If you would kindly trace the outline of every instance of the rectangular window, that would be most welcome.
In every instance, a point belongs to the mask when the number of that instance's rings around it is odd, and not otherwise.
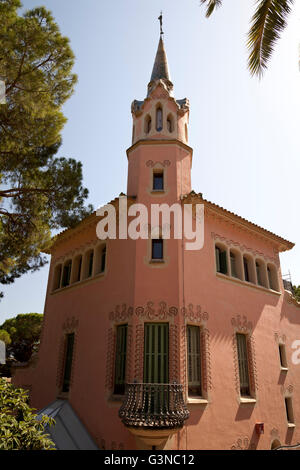
[[[241,396],[250,396],[250,387],[249,368],[248,364],[247,341],[247,336],[244,334],[237,334],[236,337],[237,341],[238,361],[239,368],[240,386],[240,392]]]
[[[152,242],[152,259],[155,260],[163,260],[163,240],[161,239],[153,239]]]
[[[279,350],[280,364],[282,368],[287,368],[287,361],[286,356],[285,345],[283,344],[279,344]]]
[[[285,404],[287,420],[289,424],[294,424],[294,418],[292,405],[292,401],[291,397],[285,397]]]
[[[224,274],[227,274],[227,254],[226,250],[224,250],[216,246],[215,248],[216,264],[216,268],[217,272]]]
[[[65,392],[69,392],[71,375],[72,369],[73,356],[74,342],[75,334],[71,333],[66,335],[66,345],[65,360],[64,367],[63,384],[62,391]]]
[[[202,396],[201,377],[201,357],[200,334],[200,328],[197,326],[193,326],[187,325],[187,348],[188,370],[188,392],[189,396]]]
[[[153,190],[163,190],[164,188],[164,176],[163,172],[154,172],[153,175]]]
[[[121,325],[117,327],[116,338],[116,346],[115,369],[114,393],[121,395],[125,393],[126,364],[127,344],[127,325]]]

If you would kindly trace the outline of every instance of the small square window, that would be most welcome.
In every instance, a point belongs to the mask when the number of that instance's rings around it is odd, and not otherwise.
[[[164,177],[163,172],[154,172],[153,175],[153,190],[163,190],[164,188]]]
[[[152,259],[155,260],[163,260],[163,240],[161,239],[153,239],[152,242]]]

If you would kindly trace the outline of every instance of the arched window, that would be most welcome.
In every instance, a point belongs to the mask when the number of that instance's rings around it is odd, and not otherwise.
[[[70,284],[71,274],[72,264],[72,260],[70,260],[66,262],[63,269],[62,280],[62,287],[65,287],[69,285]]]
[[[74,264],[73,268],[72,275],[71,283],[79,282],[81,279],[82,258],[82,257],[81,253],[80,255],[76,256],[75,261],[74,259]]]
[[[56,266],[55,267],[54,271],[53,286],[53,290],[56,290],[60,288],[61,283],[62,265],[60,264]]]
[[[145,129],[144,129],[146,134],[149,134],[151,130],[152,121],[150,115],[147,115],[145,119]]]
[[[159,133],[163,128],[163,114],[162,107],[160,106],[158,106],[156,110],[156,129]]]
[[[221,245],[216,245],[215,249],[216,261],[216,268],[217,272],[224,274],[228,274],[227,256],[227,252],[225,248]]]
[[[244,255],[243,257],[244,277],[245,281],[248,282],[255,283],[255,279],[254,262],[251,256],[247,255]]]
[[[261,260],[256,260],[255,265],[256,269],[256,273],[257,281],[258,285],[265,287],[267,287],[266,272],[265,266],[264,262],[260,261]]]
[[[97,246],[95,257],[95,274],[100,274],[105,272],[106,264],[106,244],[101,244],[98,248]]]
[[[267,266],[267,271],[269,286],[270,289],[277,291],[279,291],[278,281],[276,269],[274,266],[270,265]]]
[[[239,279],[243,279],[242,270],[242,258],[241,254],[238,250],[234,249],[230,249],[230,260],[231,276]]]
[[[167,128],[169,133],[172,133],[174,129],[173,120],[173,119],[172,115],[168,115],[167,120]]]
[[[132,144],[134,142],[135,134],[135,127],[133,124],[132,133]]]
[[[93,272],[94,258],[94,250],[89,250],[85,253],[84,257],[83,268],[83,279],[86,279],[92,276]]]

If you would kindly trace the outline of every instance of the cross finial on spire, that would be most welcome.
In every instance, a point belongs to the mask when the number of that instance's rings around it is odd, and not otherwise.
[[[162,20],[163,22],[162,10],[161,13],[159,17],[158,18],[159,22],[160,20],[160,37],[161,35],[161,38],[164,33],[162,29]]]

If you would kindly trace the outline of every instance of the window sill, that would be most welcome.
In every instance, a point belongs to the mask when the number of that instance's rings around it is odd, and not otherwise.
[[[148,262],[153,263],[163,263],[166,261],[163,259],[150,259],[150,261]]]
[[[249,287],[249,288],[259,290],[259,291],[280,296],[281,292],[266,288],[266,287],[255,284],[251,282],[245,281],[227,274],[216,272],[216,276],[221,279],[238,284],[242,286]]]
[[[163,189],[152,189],[151,192],[151,194],[164,194],[166,191]]]
[[[118,406],[122,405],[123,401],[124,401],[125,395],[121,395],[113,394],[109,397],[108,401],[111,405],[115,405]]]
[[[289,369],[286,367],[280,367],[281,372],[288,372]]]
[[[297,426],[293,423],[288,423],[288,428],[294,428]]]
[[[240,403],[243,404],[254,404],[256,403],[256,399],[255,398],[245,397],[240,397]]]
[[[188,405],[199,404],[204,404],[204,405],[209,403],[208,400],[200,397],[196,397],[194,398],[188,397],[187,399],[187,403]]]

